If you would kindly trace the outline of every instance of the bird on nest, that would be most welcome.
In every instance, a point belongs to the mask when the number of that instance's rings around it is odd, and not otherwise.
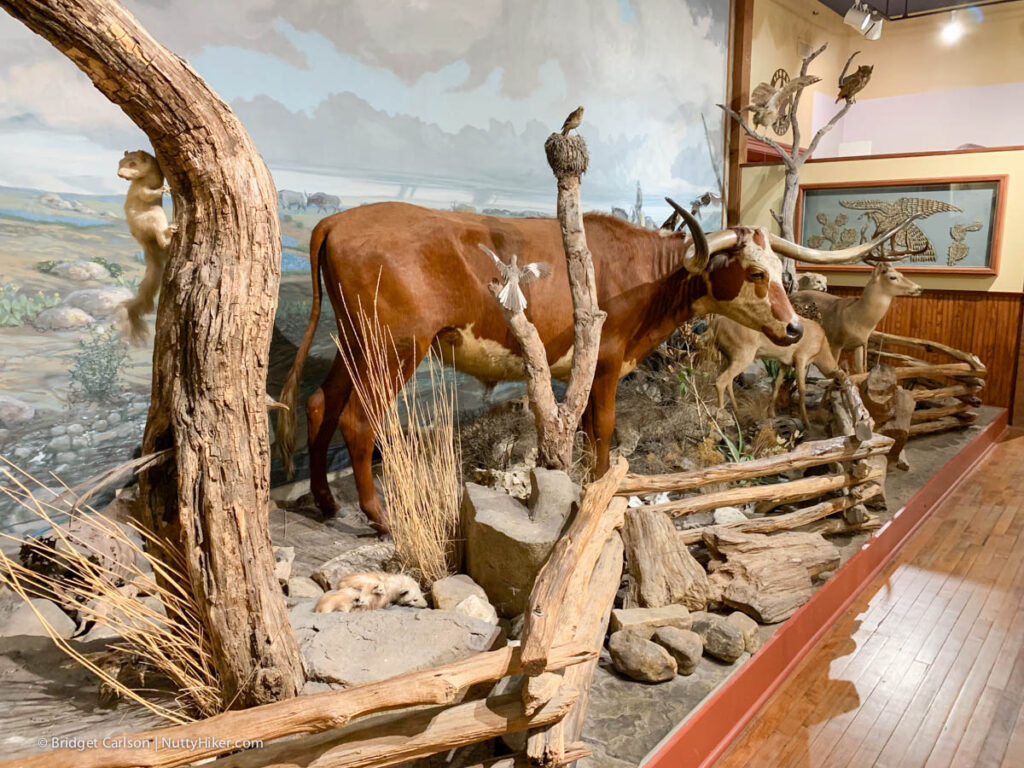
[[[527,305],[526,299],[520,287],[545,277],[551,273],[551,266],[541,262],[531,263],[518,268],[516,254],[512,254],[510,263],[506,265],[496,253],[481,243],[478,247],[491,256],[497,266],[502,280],[504,284],[497,296],[499,303],[511,313],[524,311]]]

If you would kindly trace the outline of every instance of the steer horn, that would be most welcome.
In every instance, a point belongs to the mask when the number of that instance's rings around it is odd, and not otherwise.
[[[802,261],[817,264],[838,264],[851,262],[863,259],[867,254],[893,237],[919,216],[913,215],[871,240],[860,245],[840,250],[830,251],[823,251],[803,246],[784,239],[776,235],[771,235],[771,244],[774,250],[783,255]]]
[[[684,257],[684,265],[688,272],[701,273],[707,266],[712,250],[708,240],[699,223],[693,215],[670,198],[666,197],[666,201],[682,219],[689,230],[693,242],[686,250]]]

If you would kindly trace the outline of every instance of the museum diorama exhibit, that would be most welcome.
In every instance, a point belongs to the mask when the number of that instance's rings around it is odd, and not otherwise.
[[[608,767],[1024,766],[1024,0],[961,5],[949,0],[400,0],[385,1],[0,0],[0,327],[0,768],[347,767]]]

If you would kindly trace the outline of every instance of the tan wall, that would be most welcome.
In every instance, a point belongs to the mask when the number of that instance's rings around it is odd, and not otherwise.
[[[958,176],[1009,175],[1000,254],[999,274],[995,276],[934,276],[915,274],[912,279],[929,289],[1013,292],[1018,294],[1024,290],[1024,150],[992,152],[949,153],[914,157],[839,160],[805,163],[801,176],[801,183],[872,182],[883,180],[924,179],[941,179]],[[773,227],[769,209],[779,207],[783,181],[782,166],[747,166],[742,171],[741,221],[746,224]],[[862,285],[865,279],[862,274],[828,272],[829,281],[837,285]]]
[[[884,24],[882,37],[876,41],[868,41],[843,23],[842,18],[816,0],[755,0],[750,80],[752,88],[762,81],[769,81],[777,68],[785,68],[792,77],[799,73],[801,43],[815,49],[828,42],[828,49],[811,64],[809,72],[823,79],[803,94],[798,114],[803,133],[801,144],[806,147],[812,122],[812,92],[816,90],[834,96],[837,92],[836,81],[850,53],[861,51],[854,64],[874,64],[873,78],[863,94],[866,99],[953,88],[987,85],[1024,80],[1024,0],[981,9],[984,19],[980,25],[973,25],[967,12],[959,15],[968,31],[957,45],[945,46],[938,34],[950,18],[948,13]],[[779,139],[790,144],[791,135]]]

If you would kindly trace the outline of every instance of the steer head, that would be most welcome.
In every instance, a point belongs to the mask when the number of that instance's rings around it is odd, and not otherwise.
[[[706,288],[705,295],[698,299],[694,308],[699,313],[714,313],[726,316],[748,327],[761,331],[776,344],[787,345],[797,342],[802,336],[803,328],[782,285],[782,265],[777,253],[815,264],[844,263],[861,259],[873,249],[910,223],[911,219],[861,245],[837,251],[822,251],[801,246],[771,234],[764,228],[734,227],[705,235],[694,216],[670,199],[665,198],[690,230],[691,238],[684,257],[686,270],[703,276]]]

